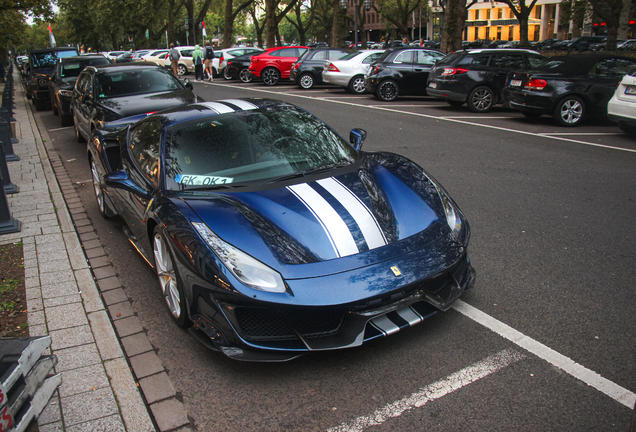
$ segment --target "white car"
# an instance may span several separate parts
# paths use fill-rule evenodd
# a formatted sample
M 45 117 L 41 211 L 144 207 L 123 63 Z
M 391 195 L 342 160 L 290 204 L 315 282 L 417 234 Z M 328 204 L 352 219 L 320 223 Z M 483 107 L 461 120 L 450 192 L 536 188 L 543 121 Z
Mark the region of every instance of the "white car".
M 122 54 L 126 53 L 128 51 L 112 51 L 105 53 L 105 55 L 111 62 L 114 62 L 115 58 Z
M 353 93 L 358 94 L 366 93 L 364 78 L 372 62 L 378 59 L 385 51 L 376 49 L 374 50 L 363 50 L 352 53 L 338 60 L 325 60 L 322 75 L 323 82 L 340 86 Z
M 163 56 L 169 52 L 168 48 L 162 50 L 155 50 L 150 52 L 143 56 L 142 57 L 143 60 L 148 62 L 152 62 L 159 65 L 165 65 Z
M 181 57 L 178 62 L 178 72 L 179 76 L 185 75 L 187 73 L 194 73 L 194 69 L 195 70 L 192 58 L 193 51 L 195 50 L 195 46 L 180 46 L 175 48 L 179 51 Z M 172 63 L 167 55 L 164 62 L 166 68 L 171 69 L 172 67 Z
M 224 72 L 228 60 L 245 54 L 258 53 L 265 51 L 256 47 L 238 47 L 236 48 L 230 48 L 218 50 L 215 50 L 215 57 L 212 62 L 212 66 L 214 71 L 215 76 L 223 74 L 224 78 L 229 80 L 233 78 L 225 75 Z
M 629 74 L 625 75 L 616 89 L 614 94 L 608 104 L 608 117 L 611 121 L 616 122 L 621 130 L 629 134 L 636 135 L 636 70 Z

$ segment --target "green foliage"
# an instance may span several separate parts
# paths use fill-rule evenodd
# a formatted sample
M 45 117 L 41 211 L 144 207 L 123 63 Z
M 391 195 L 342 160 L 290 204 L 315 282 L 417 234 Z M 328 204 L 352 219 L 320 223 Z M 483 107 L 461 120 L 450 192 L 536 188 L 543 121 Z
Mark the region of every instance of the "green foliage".
M 6 311 L 14 309 L 15 305 L 15 303 L 13 302 L 4 302 L 4 301 L 0 303 L 0 311 Z

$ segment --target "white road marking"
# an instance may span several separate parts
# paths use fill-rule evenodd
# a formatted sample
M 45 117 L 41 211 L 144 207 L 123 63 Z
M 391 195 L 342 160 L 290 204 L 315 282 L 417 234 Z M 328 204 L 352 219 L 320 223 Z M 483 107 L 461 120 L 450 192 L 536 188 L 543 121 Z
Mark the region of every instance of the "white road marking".
M 327 432 L 360 432 L 368 427 L 382 424 L 388 420 L 399 416 L 406 411 L 424 406 L 428 402 L 441 398 L 463 387 L 502 369 L 526 357 L 515 350 L 504 350 L 496 354 L 450 375 L 446 378 L 429 385 L 407 397 L 387 405 L 366 416 L 362 416 L 336 427 L 328 429 Z
M 620 403 L 631 409 L 633 408 L 636 401 L 636 394 L 603 377 L 599 374 L 583 366 L 578 363 L 516 330 L 511 327 L 458 299 L 453 306 L 455 310 L 473 320 L 551 364 L 559 368 L 588 385 L 595 388 Z
M 69 129 L 73 127 L 74 126 L 68 126 L 70 127 L 65 127 L 53 129 L 48 130 L 48 132 L 53 132 L 63 130 Z
M 71 162 L 77 160 L 74 158 L 67 160 L 67 162 Z
M 626 135 L 623 133 L 607 133 L 603 132 L 593 133 L 564 133 L 556 132 L 554 133 L 539 133 L 538 135 L 552 136 L 550 135 L 558 136 L 597 136 L 595 135 L 604 136 L 613 136 Z
M 503 131 L 520 134 L 534 136 L 540 136 L 544 138 L 602 148 L 627 152 L 636 153 L 636 149 L 631 149 L 588 142 L 562 137 L 550 135 L 540 135 L 534 132 L 521 131 L 507 128 L 464 121 L 460 119 L 447 118 L 426 114 L 397 110 L 378 105 L 362 105 L 343 101 L 324 99 L 309 96 L 294 94 L 289 94 L 292 96 L 314 100 L 319 100 L 346 105 L 364 108 L 374 109 L 391 112 L 421 117 L 458 123 Z M 247 87 L 228 85 L 226 86 L 273 94 L 279 94 L 279 92 L 272 91 L 251 87 Z M 397 105 L 390 105 L 394 107 Z
M 439 118 L 448 119 L 508 119 L 517 118 L 519 117 L 511 116 L 484 116 L 475 115 L 471 116 L 444 116 Z

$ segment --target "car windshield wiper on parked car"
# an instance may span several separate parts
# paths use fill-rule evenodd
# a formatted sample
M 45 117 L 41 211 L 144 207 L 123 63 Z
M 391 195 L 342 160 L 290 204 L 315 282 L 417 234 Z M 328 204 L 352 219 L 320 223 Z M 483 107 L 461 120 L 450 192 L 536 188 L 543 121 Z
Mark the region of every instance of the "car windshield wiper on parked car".
M 317 168 L 309 169 L 285 175 L 274 178 L 267 182 L 268 184 L 280 182 L 296 178 L 298 178 L 330 171 L 334 169 L 344 167 L 350 165 L 350 163 L 340 163 L 338 164 L 331 164 L 327 165 Z

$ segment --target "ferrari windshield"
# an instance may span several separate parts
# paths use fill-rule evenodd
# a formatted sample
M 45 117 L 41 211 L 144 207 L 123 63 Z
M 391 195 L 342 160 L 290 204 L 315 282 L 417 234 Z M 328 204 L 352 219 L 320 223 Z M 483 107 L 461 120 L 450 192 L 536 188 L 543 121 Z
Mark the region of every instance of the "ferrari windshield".
M 98 75 L 96 79 L 96 90 L 99 98 L 119 97 L 140 94 L 179 90 L 183 88 L 177 79 L 169 72 L 159 67 L 147 68 L 136 67 L 126 70 L 105 70 L 105 72 Z
M 167 130 L 165 146 L 166 185 L 168 189 L 182 190 L 190 188 L 216 187 L 244 182 L 265 181 L 274 182 L 278 179 L 301 176 L 318 170 L 352 164 L 357 158 L 357 153 L 350 145 L 321 121 L 305 111 L 290 107 L 279 107 L 272 109 L 250 110 L 235 113 L 211 116 L 175 125 Z

